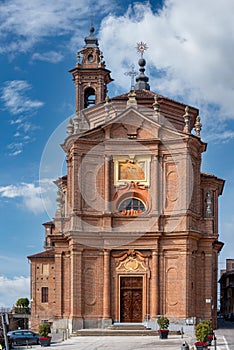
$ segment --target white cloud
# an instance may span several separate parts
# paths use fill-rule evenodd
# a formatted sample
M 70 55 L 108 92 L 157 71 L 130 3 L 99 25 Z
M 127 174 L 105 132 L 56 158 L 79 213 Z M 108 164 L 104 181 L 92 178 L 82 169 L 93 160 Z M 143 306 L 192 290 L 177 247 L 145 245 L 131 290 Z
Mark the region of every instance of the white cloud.
M 57 188 L 52 179 L 45 178 L 40 180 L 40 187 L 32 183 L 22 183 L 15 185 L 0 186 L 0 198 L 7 198 L 13 200 L 15 204 L 35 214 L 39 214 L 45 212 L 49 212 L 53 215 L 48 215 L 52 218 L 54 216 L 56 209 L 56 196 Z M 14 151 L 17 152 L 17 150 Z
M 27 82 L 22 80 L 12 80 L 14 81 L 9 81 L 5 82 L 4 86 L 2 89 L 2 93 L 1 98 L 3 102 L 6 109 L 8 109 L 11 114 L 15 115 L 34 111 L 39 108 L 43 106 L 43 102 L 37 100 L 33 100 L 29 98 L 26 94 L 27 91 L 31 89 L 31 85 Z
M 23 118 L 19 117 L 21 118 L 17 118 L 16 120 L 11 120 L 10 123 L 11 125 L 20 124 L 23 120 Z
M 228 142 L 229 140 L 234 138 L 234 131 L 230 130 L 226 130 L 224 131 L 222 133 L 222 131 L 210 134 L 207 134 L 206 141 L 211 141 L 215 142 L 219 141 L 224 142 Z
M 229 34 L 234 32 L 234 23 L 233 19 L 234 5 L 233 0 L 225 0 L 225 7 L 222 0 L 212 1 L 194 0 L 168 0 L 161 11 L 155 13 L 151 10 L 150 5 L 139 3 L 131 6 L 123 16 L 110 15 L 103 19 L 99 35 L 101 48 L 104 53 L 108 68 L 112 71 L 116 83 L 124 90 L 130 83 L 124 73 L 131 65 L 137 62 L 136 43 L 140 41 L 146 42 L 150 48 L 143 54 L 147 62 L 145 74 L 150 76 L 151 90 L 156 91 L 170 97 L 178 99 L 199 107 L 202 115 L 210 126 L 214 123 L 214 119 L 224 120 L 226 118 L 234 118 L 233 108 L 234 94 L 234 71 L 233 67 L 234 55 L 234 36 Z M 203 110 L 208 111 L 211 104 L 218 107 L 211 116 L 203 114 Z
M 21 142 L 15 142 L 17 143 L 12 143 L 8 145 L 7 144 L 7 148 L 9 151 L 9 156 L 16 156 L 22 153 L 23 149 L 23 143 Z
M 17 131 L 14 135 L 14 137 L 19 137 L 20 135 L 19 131 L 18 133 Z
M 29 183 L 22 183 L 18 185 L 12 185 L 4 186 L 0 187 L 0 197 L 14 199 L 18 197 L 22 200 L 22 203 L 25 208 L 36 214 L 43 212 L 44 210 L 43 204 L 40 195 L 41 197 L 41 187 L 37 187 L 33 184 Z
M 47 37 L 58 37 L 62 40 L 62 36 L 72 35 L 83 27 L 84 23 L 90 23 L 90 10 L 94 14 L 98 13 L 103 15 L 109 12 L 113 6 L 113 2 L 111 3 L 107 0 L 101 0 L 97 1 L 89 0 L 81 0 L 77 1 L 71 0 L 35 0 L 31 1 L 19 0 L 9 0 L 0 4 L 0 36 L 1 44 L 0 53 L 10 53 L 14 55 L 20 52 L 25 52 L 29 50 L 36 44 L 40 42 Z
M 9 185 L 10 186 L 0 187 L 0 193 L 1 193 L 3 197 L 13 198 L 24 195 L 25 196 L 37 195 L 40 193 L 40 188 L 35 186 L 34 184 L 28 184 L 24 183 L 19 186 Z
M 3 102 L 4 108 L 9 111 L 9 113 L 13 115 L 17 115 L 16 119 L 10 121 L 10 124 L 16 129 L 16 133 L 13 135 L 18 137 L 19 142 L 13 142 L 7 145 L 7 149 L 10 150 L 9 156 L 16 156 L 22 153 L 24 147 L 28 142 L 32 140 L 31 136 L 34 130 L 38 128 L 38 127 L 34 125 L 28 120 L 39 108 L 43 106 L 44 103 L 40 101 L 31 99 L 28 95 L 29 90 L 31 89 L 31 85 L 27 81 L 19 80 L 15 80 L 11 81 L 7 81 L 1 90 L 1 94 L 0 98 Z
M 6 277 L 2 275 L 1 277 L 0 275 L 0 308 L 3 307 L 9 307 L 11 308 L 15 304 L 18 299 L 22 297 L 27 297 L 30 301 L 30 279 L 29 277 L 17 276 L 11 279 Z M 2 257 L 0 257 L 0 260 L 2 260 Z
M 56 199 L 57 195 L 57 187 L 54 183 L 55 178 L 49 178 L 43 177 L 45 178 L 40 178 L 41 195 L 41 199 L 43 204 L 43 207 L 49 218 L 50 218 L 52 221 L 55 214 L 57 207 Z M 55 155 L 54 155 L 56 160 L 57 158 L 58 162 L 62 161 Z M 57 176 L 55 174 L 50 174 Z
M 32 56 L 32 60 L 38 60 L 53 63 L 57 63 L 63 60 L 63 55 L 61 53 L 53 51 L 48 51 L 50 52 L 40 53 L 34 53 Z

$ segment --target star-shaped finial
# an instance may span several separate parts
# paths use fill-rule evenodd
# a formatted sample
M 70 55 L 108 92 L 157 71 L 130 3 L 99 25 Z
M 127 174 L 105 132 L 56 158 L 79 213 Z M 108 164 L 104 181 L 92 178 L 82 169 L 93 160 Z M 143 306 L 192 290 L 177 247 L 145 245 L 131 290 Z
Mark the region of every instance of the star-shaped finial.
M 144 44 L 142 41 L 137 43 L 137 47 L 136 47 L 138 54 L 139 52 L 142 58 L 143 56 L 144 50 L 145 52 L 148 48 L 148 46 L 145 42 Z

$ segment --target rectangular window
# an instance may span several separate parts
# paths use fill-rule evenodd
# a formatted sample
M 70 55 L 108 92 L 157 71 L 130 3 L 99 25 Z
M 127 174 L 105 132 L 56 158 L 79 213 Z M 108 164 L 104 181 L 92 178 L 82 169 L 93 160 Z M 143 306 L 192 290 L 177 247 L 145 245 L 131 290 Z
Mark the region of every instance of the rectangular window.
M 49 273 L 49 264 L 42 264 L 42 273 L 43 275 L 47 275 L 48 277 Z
M 41 290 L 41 302 L 43 303 L 48 302 L 48 287 L 42 287 Z

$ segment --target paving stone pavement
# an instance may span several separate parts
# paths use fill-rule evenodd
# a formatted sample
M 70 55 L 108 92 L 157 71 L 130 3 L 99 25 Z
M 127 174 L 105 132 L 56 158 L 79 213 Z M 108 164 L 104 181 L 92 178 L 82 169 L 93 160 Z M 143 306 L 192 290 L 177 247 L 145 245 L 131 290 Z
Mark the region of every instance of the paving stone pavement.
M 52 342 L 49 349 L 54 350 L 108 350 L 146 350 L 161 349 L 163 346 L 163 350 L 181 350 L 183 342 L 186 341 L 188 345 L 190 350 L 195 349 L 194 344 L 195 339 L 190 335 L 185 334 L 183 338 L 177 335 L 172 335 L 168 337 L 169 338 L 164 340 L 153 336 L 94 336 L 76 337 L 72 337 L 64 341 L 56 342 Z M 208 348 L 211 350 L 225 350 L 229 350 L 227 345 L 221 333 L 217 337 L 216 345 L 216 349 L 215 348 L 214 344 Z M 31 348 L 37 350 L 41 349 L 40 344 Z M 14 349 L 20 350 L 27 349 L 27 347 L 23 346 Z

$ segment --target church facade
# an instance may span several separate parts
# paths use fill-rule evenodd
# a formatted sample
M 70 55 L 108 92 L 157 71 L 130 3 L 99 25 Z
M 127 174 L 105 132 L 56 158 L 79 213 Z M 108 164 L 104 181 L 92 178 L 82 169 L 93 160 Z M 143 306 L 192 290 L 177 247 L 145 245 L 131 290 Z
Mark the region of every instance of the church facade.
M 201 124 L 198 109 L 173 100 L 151 91 L 145 72 L 145 61 L 142 55 L 139 61 L 139 74 L 130 92 L 110 99 L 107 94 L 107 85 L 112 81 L 111 73 L 106 66 L 92 27 L 89 36 L 85 38 L 85 45 L 78 55 L 79 61 L 71 72 L 76 88 L 76 116 L 69 120 L 67 128 L 68 135 L 62 145 L 67 160 L 67 174 L 55 181 L 58 188 L 57 210 L 53 221 L 45 223 L 45 246 L 42 252 L 30 256 L 31 270 L 31 328 L 36 329 L 41 322 L 50 321 L 55 329 L 68 329 L 72 332 L 82 328 L 104 328 L 115 322 L 128 323 L 142 322 L 145 318 L 155 320 L 161 314 L 173 321 L 182 323 L 191 318 L 196 322 L 202 319 L 211 319 L 216 326 L 218 254 L 224 244 L 219 241 L 218 226 L 218 198 L 222 193 L 224 181 L 216 176 L 201 172 L 202 153 L 206 151 L 206 144 L 200 139 Z

